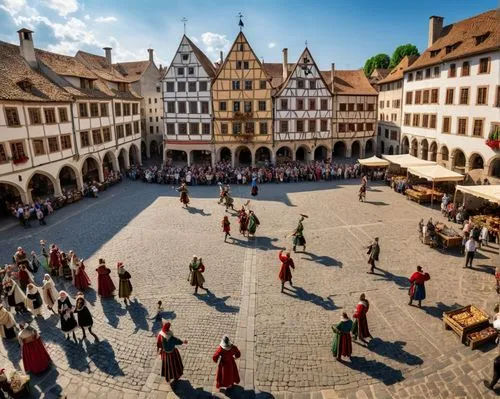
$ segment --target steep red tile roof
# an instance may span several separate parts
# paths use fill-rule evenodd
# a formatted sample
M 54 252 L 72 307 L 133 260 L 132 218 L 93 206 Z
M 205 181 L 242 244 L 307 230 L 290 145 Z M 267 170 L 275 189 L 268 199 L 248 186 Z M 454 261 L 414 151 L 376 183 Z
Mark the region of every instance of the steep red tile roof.
M 377 92 L 369 82 L 362 69 L 358 70 L 335 70 L 334 75 L 335 75 L 334 86 L 334 94 L 370 95 L 377 95 Z M 321 71 L 321 74 L 326 82 L 330 87 L 331 91 L 331 71 Z
M 403 79 L 404 74 L 404 70 L 411 66 L 419 56 L 413 55 L 411 56 L 406 56 L 401 60 L 397 66 L 393 68 L 389 74 L 383 79 L 377 82 L 379 85 L 384 83 L 388 83 Z
M 108 81 L 115 82 L 128 82 L 114 67 L 109 65 L 105 57 L 89 53 L 82 51 L 78 51 L 74 58 L 80 61 L 86 66 L 93 72 L 101 78 Z
M 282 85 L 284 81 L 283 76 L 283 67 L 282 63 L 269 63 L 265 62 L 261 65 L 264 71 L 271 79 L 271 86 L 274 88 L 278 88 Z M 289 62 L 288 67 L 288 73 L 290 74 L 293 69 L 295 64 Z
M 444 27 L 439 37 L 434 44 L 427 49 L 407 70 L 408 71 L 441 63 L 445 61 L 492 51 L 498 51 L 500 48 L 500 24 L 498 10 L 492 10 L 467 19 L 466 19 Z
M 62 76 L 71 76 L 89 79 L 96 79 L 99 77 L 83 64 L 71 56 L 63 55 L 50 52 L 38 49 L 35 49 L 36 57 L 56 73 Z
M 114 68 L 123 76 L 123 78 L 129 82 L 135 82 L 141 79 L 142 76 L 149 66 L 151 62 L 148 60 L 146 61 L 141 61 L 125 62 L 113 64 Z

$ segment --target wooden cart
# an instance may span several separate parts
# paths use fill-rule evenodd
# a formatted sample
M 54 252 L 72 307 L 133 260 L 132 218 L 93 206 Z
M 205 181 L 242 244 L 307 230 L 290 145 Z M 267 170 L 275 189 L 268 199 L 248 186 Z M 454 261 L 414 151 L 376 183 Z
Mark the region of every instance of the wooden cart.
M 443 313 L 443 320 L 446 330 L 452 329 L 459 337 L 462 343 L 466 344 L 468 334 L 477 331 L 481 330 L 489 325 L 489 315 L 473 305 L 468 305 L 468 306 Z
M 437 232 L 437 236 L 438 236 L 442 246 L 445 248 L 451 248 L 460 247 L 462 243 L 462 237 L 460 236 L 447 236 L 440 232 Z

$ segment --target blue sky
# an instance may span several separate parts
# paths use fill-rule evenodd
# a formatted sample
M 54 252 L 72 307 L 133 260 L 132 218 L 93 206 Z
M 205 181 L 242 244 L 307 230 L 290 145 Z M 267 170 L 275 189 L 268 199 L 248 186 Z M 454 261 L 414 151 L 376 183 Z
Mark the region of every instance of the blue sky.
M 422 52 L 427 45 L 428 18 L 432 15 L 443 16 L 447 24 L 496 8 L 495 0 L 421 0 L 413 2 L 387 0 L 381 1 L 354 0 L 350 1 L 329 0 L 248 0 L 244 1 L 214 0 L 209 1 L 189 0 L 0 0 L 0 40 L 18 43 L 16 31 L 22 27 L 28 27 L 35 31 L 35 45 L 39 48 L 72 55 L 79 49 L 101 54 L 104 46 L 113 47 L 114 61 L 121 61 L 147 59 L 147 47 L 154 48 L 156 63 L 168 64 L 174 55 L 183 32 L 182 17 L 188 18 L 187 33 L 211 59 L 216 60 L 221 49 L 226 53 L 238 32 L 238 11 L 244 14 L 244 31 L 258 57 L 263 57 L 266 62 L 281 62 L 281 48 L 289 48 L 289 61 L 294 62 L 303 50 L 306 40 L 314 58 L 321 69 L 328 69 L 333 61 L 338 69 L 356 69 L 363 66 L 366 58 L 383 51 L 391 55 L 396 45 L 413 42 Z

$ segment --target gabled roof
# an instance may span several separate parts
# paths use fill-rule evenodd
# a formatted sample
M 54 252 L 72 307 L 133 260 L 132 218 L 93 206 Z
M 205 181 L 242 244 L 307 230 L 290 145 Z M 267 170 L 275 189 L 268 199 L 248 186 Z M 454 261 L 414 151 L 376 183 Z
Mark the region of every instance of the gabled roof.
M 380 86 L 380 84 L 388 83 L 403 79 L 404 75 L 404 70 L 411 66 L 415 61 L 419 57 L 416 55 L 407 56 L 403 57 L 397 66 L 393 68 L 389 74 L 383 79 L 377 82 Z
M 207 73 L 211 78 L 214 78 L 216 74 L 216 70 L 214 65 L 206 55 L 186 36 L 184 36 L 191 47 L 198 60 L 203 67 Z
M 268 76 L 270 78 L 271 86 L 275 88 L 279 88 L 284 82 L 283 75 L 283 63 L 262 63 L 262 67 L 265 72 Z M 293 69 L 295 64 L 291 63 L 287 64 L 288 74 Z
M 335 77 L 334 84 L 334 94 L 367 95 L 377 95 L 377 92 L 370 83 L 365 75 L 363 69 L 357 70 L 335 70 L 334 73 Z M 331 71 L 321 71 L 321 74 L 325 82 L 329 85 L 331 91 Z
M 114 67 L 109 65 L 105 57 L 89 53 L 82 51 L 78 51 L 74 58 L 82 62 L 93 72 L 101 78 L 108 81 L 115 82 L 128 82 Z
M 381 79 L 385 78 L 391 71 L 391 69 L 389 68 L 375 68 L 372 72 L 370 76 L 370 78 Z
M 58 54 L 39 49 L 35 49 L 36 57 L 56 73 L 62 76 L 72 76 L 82 78 L 91 79 L 93 80 L 99 77 L 91 71 L 83 64 L 75 59 L 74 57 L 65 55 Z
M 113 66 L 122 76 L 126 80 L 131 83 L 140 80 L 142 76 L 150 65 L 152 63 L 148 60 L 144 61 L 125 62 L 113 64 Z
M 446 61 L 491 51 L 498 51 L 500 48 L 500 27 L 498 10 L 492 10 L 467 19 L 466 19 L 444 27 L 439 37 L 432 46 L 426 49 L 424 53 L 406 70 L 409 71 L 441 63 Z
M 30 101 L 41 102 L 45 101 L 68 102 L 72 100 L 71 95 L 56 85 L 43 75 L 31 68 L 21 55 L 19 46 L 0 41 L 0 99 L 18 101 Z M 30 91 L 23 90 L 18 84 L 24 81 L 32 86 Z
M 286 87 L 289 81 L 297 68 L 301 62 L 300 62 L 306 55 L 310 57 L 310 61 L 311 60 L 314 67 L 318 73 L 320 78 L 325 86 L 325 87 L 330 93 L 331 95 L 331 91 L 329 86 L 326 82 L 308 48 L 306 47 L 301 54 L 299 58 L 295 64 L 293 64 L 293 67 L 291 71 L 288 71 L 287 75 L 287 79 L 285 80 L 276 94 L 278 97 L 281 93 Z

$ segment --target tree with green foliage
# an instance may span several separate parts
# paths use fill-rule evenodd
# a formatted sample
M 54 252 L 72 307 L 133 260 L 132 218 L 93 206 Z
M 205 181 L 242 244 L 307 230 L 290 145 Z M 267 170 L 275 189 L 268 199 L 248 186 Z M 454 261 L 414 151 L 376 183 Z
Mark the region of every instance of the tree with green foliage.
M 366 76 L 370 76 L 374 69 L 379 68 L 388 68 L 390 63 L 390 58 L 387 54 L 381 53 L 380 53 L 366 60 L 364 68 L 364 72 Z
M 414 55 L 418 56 L 420 55 L 418 50 L 416 46 L 408 43 L 408 44 L 401 45 L 397 47 L 393 53 L 391 58 L 389 68 L 393 68 L 398 65 L 401 60 L 406 56 L 409 56 Z

